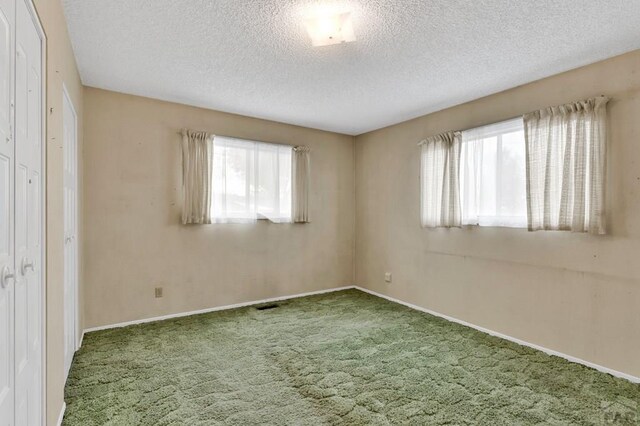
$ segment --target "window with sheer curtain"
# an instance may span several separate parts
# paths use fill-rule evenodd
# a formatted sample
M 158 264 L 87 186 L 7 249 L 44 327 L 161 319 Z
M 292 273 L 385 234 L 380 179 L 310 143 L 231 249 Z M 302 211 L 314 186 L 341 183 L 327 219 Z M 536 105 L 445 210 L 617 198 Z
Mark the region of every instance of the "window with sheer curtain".
M 462 132 L 462 139 L 460 165 L 460 195 L 463 225 L 495 226 L 504 227 L 527 227 L 526 168 L 526 149 L 522 117 L 473 129 Z
M 292 222 L 292 146 L 259 142 L 225 137 L 215 136 L 213 142 L 212 212 L 212 223 L 234 223 L 253 222 L 259 219 L 267 219 L 273 222 L 281 223 Z

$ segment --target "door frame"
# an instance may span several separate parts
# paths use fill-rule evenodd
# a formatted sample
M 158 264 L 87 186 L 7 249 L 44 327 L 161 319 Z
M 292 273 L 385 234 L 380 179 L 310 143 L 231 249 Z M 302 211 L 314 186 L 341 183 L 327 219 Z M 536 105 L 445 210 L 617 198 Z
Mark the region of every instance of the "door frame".
M 74 176 L 75 182 L 75 212 L 73 224 L 73 232 L 76 238 L 75 243 L 75 249 L 73 253 L 75 269 L 73 272 L 75 276 L 73 292 L 73 316 L 74 320 L 73 329 L 74 352 L 79 349 L 79 305 L 78 301 L 79 293 L 79 281 L 80 277 L 79 260 L 79 188 L 78 134 L 78 116 L 74 105 L 65 83 L 62 86 L 63 102 L 67 102 L 73 115 L 73 124 L 74 128 L 73 135 L 74 139 L 73 144 L 73 160 L 75 168 L 75 172 Z M 63 124 L 64 126 L 64 105 L 63 103 L 62 112 Z M 63 134 L 63 152 L 65 142 Z M 66 216 L 66 210 L 62 213 Z
M 41 353 L 41 424 L 45 426 L 47 417 L 47 350 L 47 337 L 46 333 L 47 315 L 47 255 L 47 189 L 47 125 L 47 81 L 48 77 L 47 70 L 47 37 L 38 15 L 36 8 L 32 0 L 16 0 L 24 2 L 34 24 L 41 42 L 41 133 L 40 137 L 41 143 L 41 171 L 40 182 L 41 192 L 40 196 L 41 216 L 40 220 L 41 262 L 40 303 L 41 325 L 40 329 Z

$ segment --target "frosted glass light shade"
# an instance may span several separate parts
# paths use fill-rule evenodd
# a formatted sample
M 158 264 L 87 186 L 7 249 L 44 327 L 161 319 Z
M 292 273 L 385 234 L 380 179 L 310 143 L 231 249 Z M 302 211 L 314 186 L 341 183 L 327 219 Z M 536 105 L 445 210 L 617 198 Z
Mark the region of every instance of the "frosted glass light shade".
M 324 46 L 337 44 L 355 41 L 355 36 L 350 12 L 307 18 L 305 21 L 308 33 L 312 41 L 313 46 Z

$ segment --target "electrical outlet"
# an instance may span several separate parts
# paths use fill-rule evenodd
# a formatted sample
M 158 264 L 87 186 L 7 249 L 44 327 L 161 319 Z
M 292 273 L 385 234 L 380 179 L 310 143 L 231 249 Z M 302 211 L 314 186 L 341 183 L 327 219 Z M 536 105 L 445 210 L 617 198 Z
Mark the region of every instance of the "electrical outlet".
M 156 287 L 155 290 L 155 298 L 162 298 L 163 296 L 163 288 L 161 287 Z
M 390 272 L 386 272 L 384 278 L 386 283 L 391 283 L 392 281 L 392 274 Z

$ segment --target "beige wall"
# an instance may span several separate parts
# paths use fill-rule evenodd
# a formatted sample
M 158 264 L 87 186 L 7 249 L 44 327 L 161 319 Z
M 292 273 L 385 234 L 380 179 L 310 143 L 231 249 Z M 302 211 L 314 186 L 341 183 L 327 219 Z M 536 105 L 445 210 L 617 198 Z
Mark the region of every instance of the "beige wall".
M 278 296 L 351 285 L 353 281 L 354 213 L 353 137 L 346 136 L 90 88 L 85 88 L 85 95 L 85 234 L 85 328 Z M 181 209 L 181 158 L 178 132 L 181 127 L 204 130 L 228 136 L 289 144 L 303 144 L 311 147 L 311 224 L 276 224 L 260 221 L 256 224 L 233 224 L 198 226 L 182 226 L 179 221 Z M 154 287 L 164 287 L 164 298 L 154 299 Z
M 356 142 L 356 284 L 468 322 L 636 376 L 640 374 L 640 179 L 640 50 L 628 54 L 357 137 Z M 416 143 L 425 137 L 447 130 L 467 128 L 495 122 L 547 106 L 590 97 L 602 94 L 613 98 L 609 105 L 610 133 L 608 202 L 610 234 L 604 237 L 558 232 L 529 232 L 518 229 L 482 228 L 443 230 L 420 229 L 419 217 L 419 174 L 420 152 Z M 393 284 L 384 284 L 384 271 L 393 272 Z
M 82 155 L 83 88 L 80 80 L 68 35 L 66 23 L 60 0 L 35 0 L 34 3 L 47 37 L 47 55 L 46 72 L 47 92 L 46 143 L 47 224 L 46 228 L 47 250 L 46 313 L 46 417 L 48 425 L 55 425 L 63 405 L 64 379 L 64 354 L 63 339 L 64 335 L 63 308 L 63 227 L 62 118 L 62 90 L 64 84 L 67 89 L 78 114 L 79 124 L 79 151 Z

